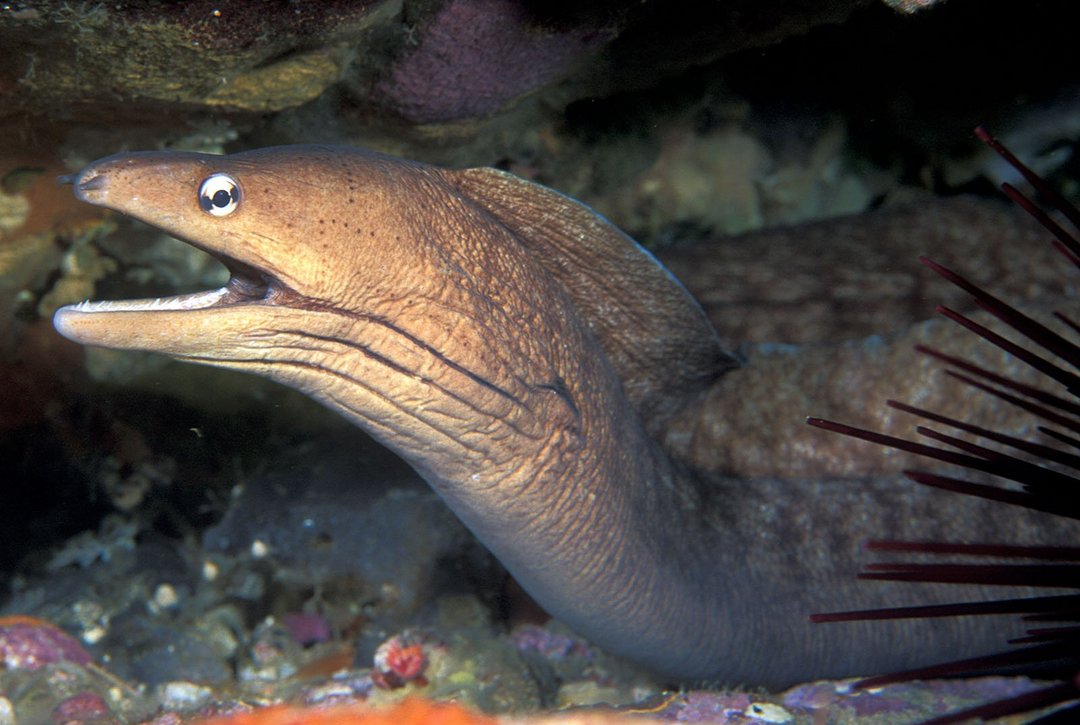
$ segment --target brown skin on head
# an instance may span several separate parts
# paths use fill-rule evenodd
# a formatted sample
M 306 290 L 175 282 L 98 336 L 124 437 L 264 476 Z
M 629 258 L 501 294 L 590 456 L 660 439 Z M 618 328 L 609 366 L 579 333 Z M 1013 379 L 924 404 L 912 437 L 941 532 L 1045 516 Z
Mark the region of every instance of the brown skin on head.
M 959 526 L 949 498 L 884 483 L 701 475 L 687 464 L 689 447 L 717 444 L 692 425 L 703 404 L 732 411 L 732 420 L 786 416 L 789 410 L 770 393 L 779 385 L 804 396 L 822 381 L 774 360 L 739 370 L 685 290 L 640 247 L 592 211 L 550 190 L 491 169 L 446 170 L 352 149 L 303 146 L 266 149 L 224 157 L 175 153 L 122 154 L 98 161 L 72 179 L 79 198 L 134 216 L 222 259 L 234 274 L 224 291 L 172 301 L 67 307 L 56 313 L 57 330 L 84 344 L 162 352 L 184 360 L 255 372 L 300 389 L 355 422 L 408 461 L 546 609 L 600 645 L 679 680 L 712 679 L 778 686 L 815 677 L 862 674 L 970 651 L 969 639 L 998 640 L 990 621 L 854 625 L 842 634 L 810 626 L 807 613 L 913 601 L 903 587 L 856 585 L 858 544 L 870 536 L 976 537 L 1000 513 L 980 509 Z M 821 393 L 839 406 L 803 408 L 791 423 L 800 426 L 807 410 L 842 417 L 844 405 L 859 407 L 838 373 Z M 200 189 L 214 174 L 225 174 L 235 193 L 200 203 Z M 920 601 L 964 596 L 930 589 Z M 862 373 L 868 361 L 857 356 L 844 362 Z M 844 457 L 834 448 L 824 463 Z

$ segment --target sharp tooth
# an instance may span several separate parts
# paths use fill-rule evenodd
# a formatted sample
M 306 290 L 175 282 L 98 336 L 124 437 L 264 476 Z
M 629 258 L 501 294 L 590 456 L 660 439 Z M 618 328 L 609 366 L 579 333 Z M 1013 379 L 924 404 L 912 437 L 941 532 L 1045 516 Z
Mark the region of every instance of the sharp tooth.
M 172 297 L 135 300 L 107 301 L 93 301 L 87 300 L 74 305 L 73 309 L 78 312 L 87 313 L 137 311 L 153 310 L 157 311 L 174 310 L 192 310 L 210 307 L 221 299 L 228 292 L 225 287 L 215 290 Z

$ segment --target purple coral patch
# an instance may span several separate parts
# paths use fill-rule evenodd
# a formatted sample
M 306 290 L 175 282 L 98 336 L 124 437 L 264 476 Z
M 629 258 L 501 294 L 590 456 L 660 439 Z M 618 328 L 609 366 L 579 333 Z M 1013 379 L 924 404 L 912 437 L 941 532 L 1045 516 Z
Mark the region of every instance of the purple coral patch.
M 292 639 L 302 645 L 308 645 L 328 641 L 332 634 L 329 622 L 322 616 L 314 613 L 293 612 L 282 615 L 282 620 Z
M 29 617 L 13 616 L 0 619 L 0 659 L 7 670 L 36 670 L 46 665 L 64 661 L 85 665 L 92 662 L 92 657 L 74 638 L 47 622 Z
M 511 635 L 511 640 L 517 649 L 523 652 L 528 651 L 534 651 L 546 658 L 556 660 L 565 658 L 569 656 L 582 656 L 587 657 L 591 655 L 588 645 L 582 640 L 563 634 L 551 631 L 544 627 L 535 625 L 522 625 L 514 629 Z
M 419 123 L 444 122 L 487 115 L 495 112 L 512 100 L 562 77 L 586 53 L 611 39 L 615 32 L 599 28 L 578 28 L 555 30 L 539 26 L 522 3 L 499 0 L 450 0 L 417 33 L 416 47 L 401 59 L 378 88 L 386 103 L 408 120 Z
M 96 720 L 101 720 L 111 715 L 110 709 L 103 698 L 95 692 L 82 692 L 65 699 L 59 703 L 53 712 L 52 718 L 55 723 L 84 723 Z

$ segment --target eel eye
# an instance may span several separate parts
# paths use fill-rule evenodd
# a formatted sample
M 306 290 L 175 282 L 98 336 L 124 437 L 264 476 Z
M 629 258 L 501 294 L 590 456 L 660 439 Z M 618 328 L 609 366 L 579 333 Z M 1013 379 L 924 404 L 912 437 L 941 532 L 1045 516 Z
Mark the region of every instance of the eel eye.
M 203 181 L 199 190 L 199 202 L 202 209 L 206 212 L 217 217 L 227 216 L 236 210 L 240 201 L 240 187 L 233 177 L 223 173 L 217 173 L 210 176 Z

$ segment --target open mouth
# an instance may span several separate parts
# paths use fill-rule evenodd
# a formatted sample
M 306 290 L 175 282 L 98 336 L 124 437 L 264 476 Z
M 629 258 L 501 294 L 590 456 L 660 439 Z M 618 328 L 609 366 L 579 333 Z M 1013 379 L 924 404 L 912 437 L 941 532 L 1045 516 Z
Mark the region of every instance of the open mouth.
M 164 297 L 121 300 L 87 300 L 63 308 L 72 312 L 85 313 L 110 313 L 160 311 L 187 311 L 253 303 L 268 302 L 280 287 L 278 283 L 261 272 L 231 260 L 224 260 L 216 255 L 211 255 L 226 265 L 230 272 L 230 278 L 226 285 L 217 289 Z
M 98 313 L 144 311 L 182 311 L 204 309 L 216 306 L 222 306 L 256 302 L 264 300 L 270 287 L 269 283 L 258 283 L 233 277 L 226 286 L 213 290 L 166 297 L 108 301 L 96 301 L 88 300 L 69 306 L 72 311 L 84 313 Z
M 228 287 L 223 287 L 217 290 L 160 298 L 110 301 L 94 301 L 88 300 L 69 306 L 71 311 L 83 313 L 98 313 L 142 311 L 190 310 L 207 308 L 215 305 L 228 295 Z

